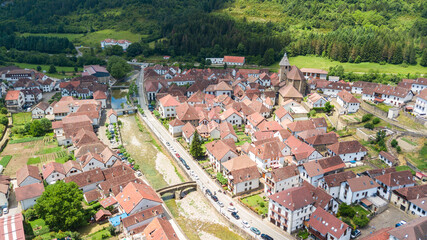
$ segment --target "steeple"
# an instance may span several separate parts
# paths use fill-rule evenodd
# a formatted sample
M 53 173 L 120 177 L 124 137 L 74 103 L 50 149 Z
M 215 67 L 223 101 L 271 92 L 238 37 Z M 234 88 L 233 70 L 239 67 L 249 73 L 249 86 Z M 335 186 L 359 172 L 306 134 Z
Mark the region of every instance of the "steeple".
M 279 70 L 279 81 L 281 82 L 286 80 L 286 74 L 291 70 L 291 66 L 288 59 L 287 54 L 285 51 L 284 55 L 279 64 L 280 69 Z
M 285 51 L 284 55 L 281 60 L 279 64 L 280 67 L 284 66 L 285 67 L 289 66 L 289 67 L 291 66 L 288 59 L 287 54 Z

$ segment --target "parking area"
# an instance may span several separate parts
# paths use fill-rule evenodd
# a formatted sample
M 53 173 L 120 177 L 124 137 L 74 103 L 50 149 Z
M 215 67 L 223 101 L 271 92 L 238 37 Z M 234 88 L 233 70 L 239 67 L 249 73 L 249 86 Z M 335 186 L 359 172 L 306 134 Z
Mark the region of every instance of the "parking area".
M 402 220 L 408 222 L 415 218 L 411 216 L 398 209 L 394 206 L 391 204 L 389 204 L 387 210 L 376 216 L 370 221 L 368 226 L 362 229 L 360 229 L 362 234 L 361 237 L 367 236 L 368 235 L 373 232 L 380 229 L 390 227 L 394 227 L 396 223 L 397 223 Z

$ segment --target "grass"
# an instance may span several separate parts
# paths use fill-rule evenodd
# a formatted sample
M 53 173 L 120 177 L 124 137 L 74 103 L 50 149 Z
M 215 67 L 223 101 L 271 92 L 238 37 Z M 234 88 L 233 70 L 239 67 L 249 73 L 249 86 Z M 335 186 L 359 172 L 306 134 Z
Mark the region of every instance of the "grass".
M 86 239 L 97 240 L 102 240 L 107 238 L 111 236 L 110 232 L 107 229 L 103 229 L 86 237 Z
M 401 65 L 396 65 L 390 64 L 380 65 L 379 63 L 375 63 L 363 62 L 358 64 L 354 63 L 342 63 L 337 61 L 333 61 L 327 58 L 320 57 L 314 56 L 299 56 L 295 57 L 289 57 L 289 61 L 291 65 L 295 65 L 301 68 L 314 68 L 326 70 L 328 71 L 330 67 L 333 67 L 337 65 L 343 65 L 345 72 L 366 73 L 370 72 L 370 70 L 378 71 L 379 73 L 398 74 L 404 74 L 425 73 L 426 69 L 419 64 L 415 65 L 408 65 L 406 68 Z M 274 70 L 279 70 L 278 62 L 268 67 Z
M 385 169 L 383 168 L 388 168 L 388 165 L 383 162 L 382 160 L 378 159 L 372 159 L 374 160 L 369 160 L 371 163 L 379 168 Z
M 59 152 L 64 148 L 57 146 L 59 147 L 47 148 L 43 148 L 43 149 L 38 151 L 38 152 L 35 153 L 37 154 L 41 154 L 39 155 L 52 153 Z
M 4 155 L 0 161 L 0 165 L 1 165 L 4 167 L 2 168 L 6 168 L 10 161 L 12 157 L 11 155 L 6 155 L 5 157 Z
M 422 171 L 423 171 L 427 170 L 427 160 L 426 162 L 427 156 L 427 143 L 424 143 L 423 147 L 422 147 L 418 153 L 414 154 L 408 154 L 406 155 L 413 164 L 417 166 L 416 167 Z
M 9 141 L 10 144 L 14 144 L 21 143 L 30 142 L 40 140 L 41 140 L 45 137 L 25 137 L 27 138 L 16 139 Z
M 403 137 L 401 139 L 409 144 L 413 146 L 417 146 L 417 143 L 414 142 L 407 138 Z
M 369 215 L 370 213 L 370 212 L 366 210 L 366 209 L 359 205 L 356 205 L 352 206 L 355 211 L 359 214 Z
M 299 238 L 303 239 L 307 239 L 309 235 L 308 231 L 305 229 L 304 230 L 300 230 L 297 235 Z
M 43 219 L 35 219 L 37 220 L 29 221 L 29 222 L 33 231 L 34 235 L 36 236 L 48 233 L 49 231 L 49 227 L 48 227 Z
M 419 130 L 424 129 L 425 131 L 426 127 L 425 126 L 414 121 L 410 118 L 403 114 L 403 112 L 400 112 L 398 117 L 396 119 L 399 123 L 403 125 L 412 129 Z
M 380 103 L 376 104 L 376 107 L 387 113 L 388 113 L 389 109 L 393 108 L 393 106 L 387 105 L 383 103 Z
M 259 195 L 251 195 L 253 196 L 246 197 L 241 199 L 241 202 L 256 212 L 260 215 L 264 215 L 268 213 L 268 201 L 266 201 Z
M 32 119 L 31 112 L 20 112 L 22 113 L 18 113 L 12 114 L 13 125 L 16 126 L 25 125 L 27 123 L 32 121 Z
M 37 164 L 41 162 L 41 161 L 40 157 L 31 157 L 33 158 L 29 158 L 27 162 L 27 165 Z
M 396 166 L 395 169 L 396 167 L 396 171 L 404 171 L 408 170 L 411 171 L 412 175 L 415 175 L 415 171 L 410 168 L 409 166 L 403 165 L 401 166 Z
M 356 167 L 352 168 L 348 168 L 344 170 L 346 171 L 353 171 L 355 174 L 364 172 L 365 171 L 373 169 L 370 165 L 365 165 Z

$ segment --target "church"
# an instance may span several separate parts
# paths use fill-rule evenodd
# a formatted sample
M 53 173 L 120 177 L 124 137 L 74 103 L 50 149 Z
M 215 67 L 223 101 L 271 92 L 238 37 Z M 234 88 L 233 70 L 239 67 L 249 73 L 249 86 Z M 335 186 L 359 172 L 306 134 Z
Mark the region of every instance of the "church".
M 288 59 L 287 54 L 285 53 L 279 64 L 280 69 L 279 70 L 280 89 L 279 90 L 279 103 L 280 105 L 287 100 L 292 99 L 298 102 L 300 102 L 307 92 L 308 88 L 307 81 L 299 68 L 295 66 L 291 66 Z

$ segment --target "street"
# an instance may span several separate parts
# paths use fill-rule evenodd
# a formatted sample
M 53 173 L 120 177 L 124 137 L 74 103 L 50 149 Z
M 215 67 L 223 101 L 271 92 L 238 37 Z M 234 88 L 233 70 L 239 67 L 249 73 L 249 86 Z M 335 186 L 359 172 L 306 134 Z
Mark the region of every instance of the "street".
M 284 231 L 279 229 L 271 223 L 269 222 L 267 218 L 263 220 L 253 212 L 243 207 L 236 201 L 230 197 L 218 191 L 223 191 L 195 161 L 187 152 L 169 133 L 162 125 L 151 113 L 148 109 L 146 102 L 143 84 L 144 66 L 142 66 L 140 74 L 137 79 L 138 80 L 139 102 L 144 112 L 142 118 L 146 124 L 172 154 L 174 157 L 176 152 L 183 158 L 199 178 L 197 181 L 204 194 L 212 204 L 214 208 L 227 218 L 231 222 L 244 230 L 257 239 L 261 239 L 259 235 L 255 235 L 249 228 L 243 227 L 242 220 L 247 221 L 251 227 L 257 227 L 262 233 L 267 234 L 275 239 L 293 239 L 290 235 Z M 204 193 L 207 188 L 214 194 L 215 193 L 218 198 L 225 206 L 221 207 L 216 203 L 209 196 Z M 236 220 L 227 209 L 231 202 L 236 209 L 237 209 L 240 219 Z M 170 143 L 170 147 L 166 147 L 166 142 Z

